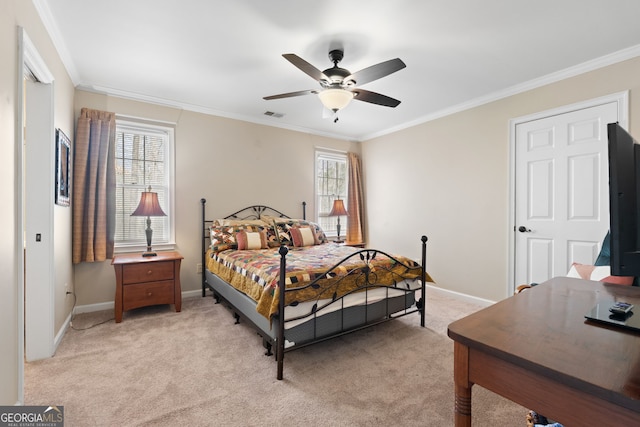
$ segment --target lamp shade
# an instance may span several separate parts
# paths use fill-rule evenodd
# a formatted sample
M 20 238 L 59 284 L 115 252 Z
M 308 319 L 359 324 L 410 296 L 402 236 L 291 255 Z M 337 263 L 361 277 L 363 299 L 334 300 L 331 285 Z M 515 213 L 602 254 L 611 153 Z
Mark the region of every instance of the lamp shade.
M 342 199 L 337 199 L 335 200 L 334 200 L 332 208 L 329 214 L 329 216 L 348 216 L 348 213 L 345 207 Z
M 318 96 L 325 107 L 335 112 L 346 107 L 354 97 L 354 93 L 350 91 L 342 89 L 337 89 L 325 89 L 318 93 Z
M 141 198 L 139 204 L 131 216 L 166 216 L 160 205 L 158 200 L 158 196 L 156 192 L 151 192 L 151 188 L 149 186 L 149 191 L 143 191 L 141 194 Z

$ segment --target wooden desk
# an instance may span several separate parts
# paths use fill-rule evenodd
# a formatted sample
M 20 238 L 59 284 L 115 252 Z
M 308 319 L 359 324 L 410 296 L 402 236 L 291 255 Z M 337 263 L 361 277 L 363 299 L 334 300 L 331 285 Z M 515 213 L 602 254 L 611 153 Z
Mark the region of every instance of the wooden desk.
M 576 426 L 609 425 L 613 426 L 640 425 L 640 333 L 588 321 L 583 316 L 599 302 L 623 300 L 637 305 L 636 314 L 640 316 L 640 288 L 607 284 L 563 277 L 556 278 L 500 302 L 449 325 L 448 334 L 454 341 L 455 426 L 471 426 L 471 389 L 473 384 L 477 384 L 569 427 Z M 523 426 L 527 414 L 523 413 Z

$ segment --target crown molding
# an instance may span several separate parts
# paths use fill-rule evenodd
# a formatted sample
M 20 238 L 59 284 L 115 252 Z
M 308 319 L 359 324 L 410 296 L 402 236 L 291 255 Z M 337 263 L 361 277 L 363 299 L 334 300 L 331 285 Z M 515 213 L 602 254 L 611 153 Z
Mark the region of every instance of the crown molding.
M 32 1 L 55 48 L 62 61 L 64 66 L 67 71 L 74 86 L 79 85 L 79 75 L 75 63 L 66 46 L 61 36 L 52 14 L 47 0 L 32 0 Z
M 503 90 L 494 92 L 485 96 L 476 98 L 433 113 L 395 127 L 377 133 L 364 135 L 363 140 L 371 139 L 399 131 L 470 109 L 551 84 L 634 58 L 640 56 L 640 45 L 636 45 L 589 61 L 584 62 L 575 66 L 556 72 L 516 85 L 510 87 Z

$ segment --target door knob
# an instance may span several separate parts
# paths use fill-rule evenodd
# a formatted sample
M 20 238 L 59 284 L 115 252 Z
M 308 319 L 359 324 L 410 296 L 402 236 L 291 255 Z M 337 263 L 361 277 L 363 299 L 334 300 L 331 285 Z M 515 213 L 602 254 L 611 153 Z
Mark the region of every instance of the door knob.
M 518 231 L 523 233 L 526 232 L 530 232 L 532 231 L 524 226 L 520 226 L 518 229 Z

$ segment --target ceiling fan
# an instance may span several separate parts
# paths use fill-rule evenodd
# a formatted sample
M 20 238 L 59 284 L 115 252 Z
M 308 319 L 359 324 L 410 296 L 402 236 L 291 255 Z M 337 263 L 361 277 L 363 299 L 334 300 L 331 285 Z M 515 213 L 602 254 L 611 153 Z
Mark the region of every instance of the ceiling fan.
M 321 86 L 321 90 L 306 90 L 286 93 L 264 97 L 263 99 L 268 100 L 300 96 L 311 94 L 317 94 L 324 106 L 336 113 L 347 106 L 352 99 L 389 107 L 395 107 L 400 104 L 399 100 L 374 92 L 361 89 L 360 86 L 391 74 L 406 67 L 405 63 L 398 58 L 386 61 L 363 69 L 357 72 L 353 73 L 346 69 L 338 67 L 338 63 L 343 59 L 344 53 L 340 48 L 329 51 L 329 59 L 333 62 L 334 66 L 325 70 L 321 71 L 295 54 L 283 54 L 283 57 L 306 74 L 318 81 Z

